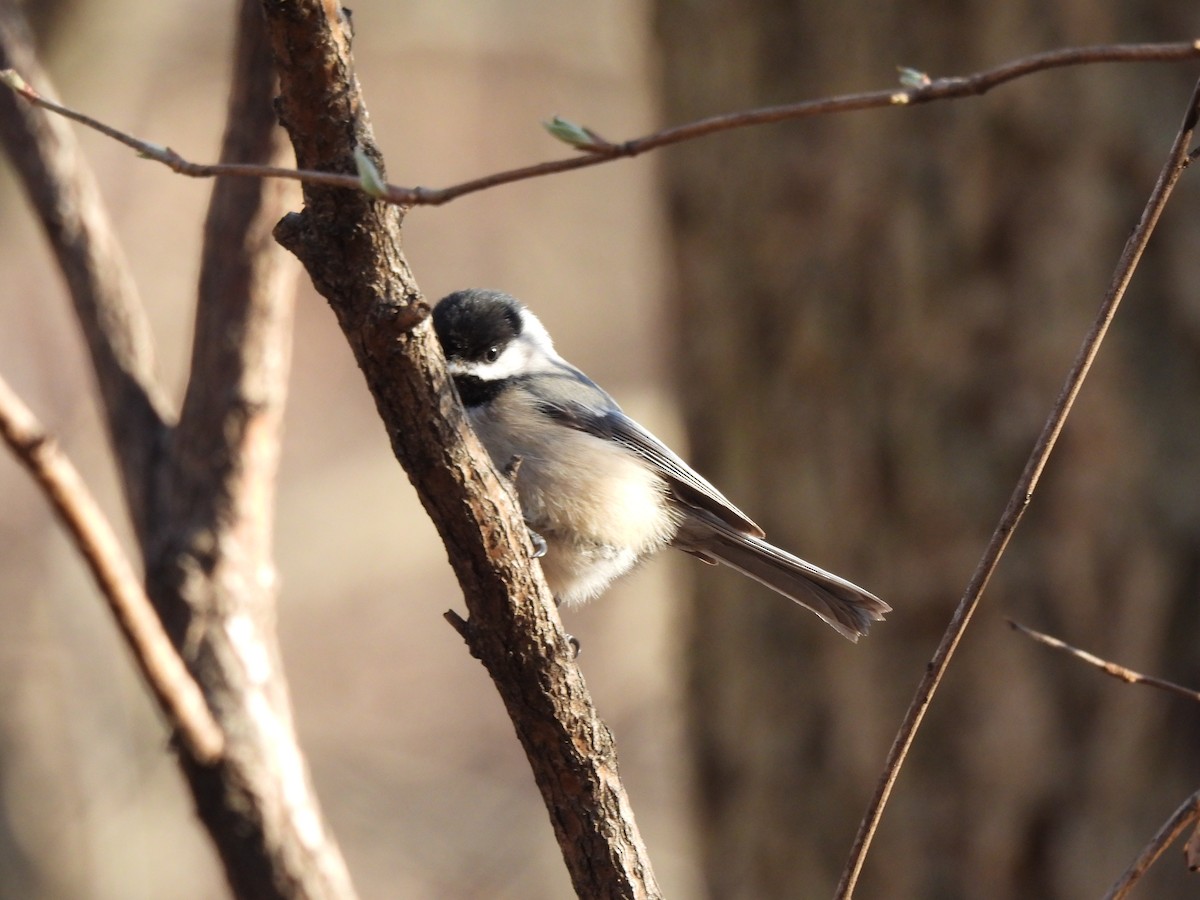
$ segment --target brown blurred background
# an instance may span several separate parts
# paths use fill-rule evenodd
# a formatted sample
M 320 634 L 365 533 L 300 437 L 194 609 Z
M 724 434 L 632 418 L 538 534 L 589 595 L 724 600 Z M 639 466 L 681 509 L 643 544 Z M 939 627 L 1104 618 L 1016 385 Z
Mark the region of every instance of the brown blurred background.
M 1089 67 L 1036 76 L 976 100 L 773 126 L 576 173 L 495 190 L 408 216 L 405 251 L 428 297 L 473 284 L 508 289 L 536 308 L 566 355 L 608 387 L 635 417 L 680 446 L 780 543 L 879 592 L 897 611 L 857 648 L 763 589 L 674 558 L 655 560 L 589 608 L 565 613 L 598 706 L 618 738 L 623 772 L 662 887 L 672 898 L 829 896 L 896 725 L 1031 446 L 1166 152 L 1198 66 Z M 1008 614 L 1135 667 L 1200 686 L 1197 602 L 1200 577 L 1200 252 L 1194 176 L 1186 176 L 1029 515 L 930 714 L 881 830 L 860 897 L 1096 897 L 1197 782 L 1197 709 L 1102 677 L 1008 632 Z M 553 898 L 571 893 L 539 796 L 488 679 L 440 614 L 461 602 L 441 548 L 396 462 L 326 306 L 305 284 L 300 296 L 278 515 L 281 636 L 298 722 L 320 796 L 364 898 Z M 1042 49 L 1090 42 L 1191 39 L 1200 29 L 1192 3 L 1081 3 L 714 3 L 361 2 L 354 4 L 358 69 L 393 182 L 435 186 L 565 153 L 537 124 L 557 112 L 616 140 L 707 113 L 894 84 L 896 64 L 956 75 Z M 15 462 L 0 464 L 0 897 L 206 898 L 226 895 L 214 855 L 194 821 L 154 712 L 81 566 Z M 216 157 L 225 99 L 232 4 L 67 3 L 46 27 L 46 61 L 68 103 L 198 160 Z M 123 519 L 85 362 L 59 278 L 6 168 L 0 163 L 0 369 L 58 435 L 119 522 Z M 181 394 L 207 184 L 178 177 L 86 132 L 82 135 L 154 319 L 164 380 Z M 1192 897 L 1198 885 L 1173 851 L 1159 863 L 1143 896 Z

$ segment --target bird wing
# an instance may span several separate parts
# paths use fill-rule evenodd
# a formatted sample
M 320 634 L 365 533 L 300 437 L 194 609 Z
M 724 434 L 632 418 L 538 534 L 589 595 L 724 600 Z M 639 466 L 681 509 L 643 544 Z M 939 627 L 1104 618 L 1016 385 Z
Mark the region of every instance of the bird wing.
M 572 367 L 566 367 L 570 370 L 561 381 L 540 379 L 537 404 L 543 413 L 570 427 L 623 445 L 644 461 L 669 484 L 674 495 L 682 504 L 706 511 L 737 531 L 760 537 L 764 534 L 761 528 L 735 506 L 714 486 L 700 475 L 655 436 L 626 415 L 608 394 Z

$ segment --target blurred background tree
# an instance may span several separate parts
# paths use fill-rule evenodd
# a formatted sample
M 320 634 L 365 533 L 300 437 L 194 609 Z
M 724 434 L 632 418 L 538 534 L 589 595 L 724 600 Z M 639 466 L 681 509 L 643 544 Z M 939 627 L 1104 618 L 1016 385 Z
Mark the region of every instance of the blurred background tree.
M 672 320 L 694 462 L 755 516 L 777 542 L 876 591 L 897 609 L 859 648 L 832 641 L 808 621 L 718 572 L 696 579 L 688 703 L 706 884 L 712 898 L 828 896 L 894 730 L 1039 431 L 1168 149 L 1196 74 L 1194 65 L 1169 68 L 1083 68 L 1032 79 L 974 101 L 751 130 L 679 148 L 662 159 L 675 260 Z M 1101 653 L 1196 685 L 1200 661 L 1200 476 L 1197 231 L 1194 178 L 1164 221 L 1028 517 L 925 723 L 867 862 L 861 896 L 894 898 L 1098 896 L 1195 784 L 1196 716 L 1177 701 L 1130 690 L 1030 644 L 1002 627 L 1007 614 Z M 898 64 L 941 75 L 967 72 L 1039 47 L 1134 40 L 1196 31 L 1195 12 L 1171 2 L 1137 2 L 1107 15 L 1075 4 L 920 3 L 893 7 L 766 0 L 688 4 L 657 3 L 666 122 L 881 85 Z M 1153 897 L 1194 896 L 1197 884 L 1172 854 L 1140 890 Z
M 691 563 L 654 562 L 566 623 L 584 642 L 587 679 L 620 744 L 622 769 L 664 890 L 673 897 L 823 896 L 830 892 L 900 715 L 1022 464 L 1177 126 L 1194 66 L 1097 66 L 1036 76 L 977 100 L 795 123 L 714 138 L 640 160 L 505 188 L 409 215 L 405 249 L 429 297 L 474 284 L 507 289 L 537 308 L 566 355 L 611 389 L 629 411 L 673 443 L 675 418 L 662 386 L 674 354 L 694 461 L 784 545 L 879 592 L 897 611 L 857 648 L 763 589 Z M 1196 719 L 1173 700 L 1119 686 L 1008 633 L 1005 613 L 1141 669 L 1200 685 L 1196 642 L 1198 381 L 1196 186 L 1184 179 L 1026 522 L 928 720 L 884 821 L 861 897 L 1093 896 L 1106 886 L 1193 785 Z M 306 289 L 297 312 L 296 360 L 279 497 L 280 631 L 302 738 L 322 798 L 363 897 L 563 897 L 570 888 L 524 760 L 487 680 L 440 615 L 459 600 L 442 551 L 394 461 L 365 390 L 323 302 Z M 956 74 L 1049 47 L 1117 40 L 1178 40 L 1198 33 L 1194 9 L 1160 0 L 1100 12 L 1088 4 L 834 4 L 637 2 L 551 7 L 537 0 L 355 5 L 357 65 L 394 181 L 440 185 L 560 153 L 535 123 L 559 112 L 615 140 L 703 114 L 894 84 L 896 64 Z M 16 465 L 0 470 L 0 897 L 220 897 L 222 877 L 190 810 L 152 711 L 78 563 Z M 197 159 L 214 158 L 220 135 L 233 4 L 72 3 L 47 47 L 59 88 L 73 104 Z M 0 164 L 0 356 L 6 375 L 65 443 L 112 511 L 120 508 L 75 329 L 41 239 Z M 154 317 L 166 382 L 182 383 L 198 238 L 209 187 L 151 167 L 106 140 L 83 135 Z M 1143 889 L 1148 897 L 1184 896 L 1195 889 L 1170 855 Z M 698 600 L 677 616 L 675 570 L 694 575 Z

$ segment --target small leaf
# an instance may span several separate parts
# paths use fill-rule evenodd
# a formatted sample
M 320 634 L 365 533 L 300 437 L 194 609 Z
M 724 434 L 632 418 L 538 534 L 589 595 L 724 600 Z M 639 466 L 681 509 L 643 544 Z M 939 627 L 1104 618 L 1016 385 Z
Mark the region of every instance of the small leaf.
M 165 145 L 158 144 L 151 142 L 143 141 L 143 149 L 139 150 L 137 155 L 141 158 L 159 161 L 164 161 L 171 153 L 170 148 Z
M 361 147 L 355 147 L 353 153 L 360 182 L 363 191 L 370 196 L 377 198 L 386 198 L 388 194 L 387 185 L 375 164 Z
M 921 88 L 929 86 L 932 82 L 930 78 L 925 72 L 908 67 L 901 66 L 897 66 L 897 70 L 899 74 L 899 79 L 902 85 L 909 88 Z
M 596 136 L 588 129 L 556 115 L 550 120 L 542 122 L 543 127 L 555 138 L 577 149 L 590 150 L 596 147 Z
M 14 91 L 25 91 L 30 90 L 29 86 L 25 80 L 13 69 L 4 69 L 0 71 L 0 82 Z

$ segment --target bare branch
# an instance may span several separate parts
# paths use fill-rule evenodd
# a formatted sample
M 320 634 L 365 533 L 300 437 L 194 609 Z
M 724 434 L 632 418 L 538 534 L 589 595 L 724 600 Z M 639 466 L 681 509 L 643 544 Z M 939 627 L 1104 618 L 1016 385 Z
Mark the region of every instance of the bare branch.
M 75 544 L 109 606 L 145 680 L 187 752 L 202 766 L 215 764 L 224 750 L 224 737 L 206 703 L 203 694 L 173 646 L 144 591 L 113 530 L 74 466 L 6 382 L 0 377 L 0 434 L 15 456 L 32 475 Z
M 1200 790 L 1187 799 L 1154 837 L 1106 895 L 1107 900 L 1121 900 L 1167 848 L 1189 824 L 1200 821 Z M 1129 684 L 1140 684 L 1160 689 L 1194 701 L 1200 701 L 1200 693 L 1172 682 L 1137 672 L 1074 647 L 1059 639 L 1042 633 L 1009 619 L 1008 623 L 1013 629 L 1023 633 L 1038 642 L 1062 651 L 1109 675 Z M 1200 825 L 1197 826 L 1184 848 L 1186 865 L 1193 871 L 1200 867 Z
M 178 174 L 198 178 L 208 178 L 226 176 L 241 176 L 258 179 L 278 178 L 352 189 L 361 189 L 361 180 L 357 177 L 262 164 L 242 162 L 199 163 L 187 160 L 168 146 L 144 140 L 45 96 L 24 77 L 22 72 L 29 72 L 25 65 L 20 71 L 12 66 L 0 71 L 0 82 L 33 105 L 79 123 L 132 149 L 141 157 L 163 164 Z M 45 84 L 43 77 L 34 77 L 38 84 Z
M 304 212 L 287 217 L 277 230 L 278 238 L 301 258 L 318 290 L 328 299 L 364 373 L 394 448 L 448 549 L 471 617 L 459 629 L 494 681 L 525 750 L 578 895 L 590 897 L 661 897 L 617 769 L 614 740 L 595 710 L 540 573 L 530 564 L 527 532 L 515 503 L 471 430 L 447 376 L 442 355 L 428 322 L 428 308 L 400 251 L 400 217 L 397 209 L 366 196 L 306 183 Z M 281 81 L 279 109 L 301 167 L 356 172 L 355 150 L 363 152 L 377 170 L 383 171 L 343 28 L 334 8 L 317 0 L 263 0 Z
M 618 144 L 603 143 L 587 155 L 542 163 L 498 173 L 442 189 L 411 188 L 402 203 L 439 205 L 467 194 L 526 179 L 583 168 L 616 159 L 633 157 L 648 151 L 726 131 L 817 116 L 978 96 L 1000 85 L 1032 73 L 1060 67 L 1105 62 L 1162 61 L 1200 57 L 1200 41 L 1190 43 L 1117 45 L 1064 49 L 1022 58 L 976 74 L 935 79 L 925 86 L 845 95 L 720 115 L 663 130 Z
M 251 583 L 271 569 L 271 520 L 289 364 L 295 275 L 299 272 L 294 259 L 275 242 L 271 232 L 293 198 L 291 186 L 279 181 L 221 178 L 215 184 L 205 225 L 191 370 L 170 459 L 171 526 L 193 542 L 201 531 L 210 546 L 222 547 L 234 540 L 240 548 L 223 562 L 242 569 L 241 581 Z M 257 2 L 244 2 L 242 8 L 221 159 L 280 161 L 289 153 L 285 134 L 278 126 L 271 103 L 275 90 L 274 68 L 262 34 L 262 14 Z
M 1021 632 L 1038 642 L 1063 651 L 1098 669 L 1103 672 L 1129 684 L 1141 684 L 1163 690 L 1194 701 L 1200 701 L 1200 693 L 1172 682 L 1139 673 L 1076 648 L 1057 638 L 1042 633 L 1009 619 L 1008 623 L 1013 629 Z
M 585 126 L 572 126 L 589 139 L 568 141 L 584 154 L 502 171 L 443 188 L 408 187 L 386 184 L 376 190 L 367 186 L 360 174 L 340 174 L 311 169 L 292 169 L 243 163 L 201 164 L 189 161 L 168 147 L 139 139 L 86 115 L 42 97 L 15 72 L 1 74 L 5 83 L 27 100 L 98 131 L 177 172 L 190 177 L 236 176 L 292 179 L 308 184 L 364 191 L 386 202 L 406 207 L 443 204 L 462 196 L 514 182 L 585 168 L 726 131 L 817 116 L 980 96 L 996 87 L 1031 74 L 1057 68 L 1100 63 L 1181 61 L 1200 57 L 1200 41 L 1172 43 L 1121 44 L 1061 49 L 1027 56 L 972 74 L 934 79 L 901 66 L 901 73 L 912 72 L 920 78 L 902 79 L 902 88 L 844 95 L 713 116 L 618 143 L 607 141 Z
M 203 166 L 74 112 L 13 81 L 12 86 L 27 100 L 93 127 L 188 176 L 234 175 L 293 179 L 305 183 L 306 211 L 281 223 L 279 239 L 303 259 L 319 289 L 328 297 L 363 369 L 396 450 L 450 549 L 472 617 L 453 623 L 496 682 L 529 757 L 577 889 L 582 894 L 659 895 L 617 771 L 612 738 L 594 710 L 541 579 L 526 559 L 524 528 L 510 496 L 465 424 L 425 319 L 429 311 L 398 248 L 400 213 L 371 199 L 353 154 L 358 149 L 382 172 L 335 7 L 312 0 L 263 0 L 284 74 L 282 113 L 295 142 L 302 171 L 255 163 Z M 246 572 L 222 544 L 208 558 L 174 532 L 162 547 L 151 542 L 159 507 L 203 513 L 214 534 L 232 537 L 231 521 L 253 526 L 249 560 L 269 561 L 267 508 L 274 471 L 285 359 L 279 360 L 288 313 L 278 301 L 254 310 L 257 252 L 245 256 L 226 308 L 219 227 L 252 210 L 240 228 L 260 235 L 264 200 L 240 200 L 222 187 L 212 206 L 192 381 L 171 456 L 166 503 L 148 495 L 170 432 L 153 377 L 148 331 L 89 182 L 60 187 L 80 164 L 58 127 L 47 129 L 42 115 L 23 116 L 8 95 L 0 97 L 0 126 L 20 167 L 23 154 L 33 160 L 25 176 L 50 231 L 71 282 L 96 366 L 136 526 L 147 553 L 160 610 L 170 609 L 183 640 L 194 611 L 211 612 L 230 592 L 223 566 L 206 580 L 188 581 L 187 566 L 196 561 L 226 563 L 238 579 Z M 216 837 L 235 887 L 248 895 L 281 896 L 285 890 L 351 897 L 348 875 L 320 819 L 295 740 L 273 640 L 258 607 L 198 633 L 194 664 L 222 690 L 218 713 L 236 723 L 237 745 L 210 771 L 189 770 L 198 807 Z M 1093 62 L 1181 59 L 1200 57 L 1200 43 L 1080 48 L 1033 56 L 964 78 L 912 79 L 915 87 L 844 96 L 714 117 L 617 144 L 599 138 L 578 144 L 585 155 L 514 169 L 439 190 L 383 186 L 386 202 L 402 205 L 437 204 L 502 184 L 582 168 L 731 129 L 827 114 L 972 96 L 1034 71 Z M 1110 294 L 1028 465 L 910 709 L 843 879 L 848 897 L 908 746 L 989 578 L 1029 498 L 1154 222 L 1144 219 L 1126 251 L 1127 270 Z M 9 29 L 12 0 L 0 0 L 0 67 L 16 66 L 40 85 L 48 83 Z M 261 653 L 269 669 L 265 686 L 234 683 L 237 668 Z M 223 313 L 238 319 L 233 347 L 219 346 Z M 246 817 L 229 802 L 229 793 L 245 790 L 252 797 Z M 271 586 L 255 583 L 239 601 L 271 599 Z M 87 234 L 94 246 L 73 247 L 55 231 Z M 70 226 L 50 220 L 55 204 L 76 213 Z M 228 377 L 209 388 L 199 382 L 229 363 Z M 254 155 L 227 139 L 223 159 Z M 110 285 L 112 300 L 88 296 L 98 281 Z M 219 457 L 211 467 L 190 468 L 215 446 Z M 1179 172 L 1176 167 L 1154 208 L 1154 219 Z M 201 492 L 215 485 L 222 501 L 206 504 Z M 43 159 L 61 160 L 55 173 L 37 170 Z M 219 834 L 247 835 L 222 846 Z M 38 128 L 53 137 L 39 145 Z
M 169 413 L 155 376 L 151 331 L 126 260 L 117 241 L 94 180 L 70 128 L 58 118 L 18 100 L 7 91 L 0 91 L 0 136 L 45 231 L 66 279 L 87 344 L 102 397 L 106 421 L 136 532 L 143 541 L 153 532 L 152 474 L 167 435 Z M 37 63 L 25 24 L 12 0 L 0 0 L 0 68 L 18 67 L 46 87 L 50 81 Z
M 1200 791 L 1196 791 L 1181 805 L 1154 836 L 1125 872 L 1113 885 L 1105 896 L 1105 900 L 1122 900 L 1158 858 L 1190 824 L 1200 819 Z
M 61 121 L 0 91 L 0 126 L 19 157 L 71 285 L 92 351 L 146 564 L 146 590 L 165 630 L 204 689 L 225 741 L 221 756 L 180 757 L 199 814 L 214 840 L 234 892 L 239 896 L 353 898 L 354 890 L 338 848 L 322 817 L 296 737 L 274 630 L 274 581 L 270 555 L 271 512 L 287 366 L 291 311 L 284 254 L 274 245 L 270 230 L 284 209 L 279 183 L 218 182 L 208 220 L 192 372 L 181 423 L 172 430 L 159 413 L 150 376 L 149 332 L 92 188 Z M 242 0 L 225 156 L 270 160 L 281 144 L 271 109 L 274 80 L 256 0 Z M 0 63 L 17 64 L 45 84 L 29 47 L 18 40 L 20 19 L 8 0 L 0 0 Z
M 235 895 L 258 898 L 352 898 L 356 895 L 345 862 L 321 811 L 297 737 L 275 627 L 276 578 L 270 550 L 273 504 L 288 365 L 292 311 L 291 278 L 296 268 L 272 239 L 271 229 L 285 209 L 282 183 L 223 179 L 216 183 L 206 222 L 192 365 L 181 417 L 164 462 L 160 488 L 161 529 L 147 548 L 147 586 L 169 630 L 205 689 L 228 738 L 223 764 L 212 772 L 184 766 L 200 817 L 214 841 Z M 232 82 L 222 156 L 267 162 L 282 155 L 284 142 L 273 113 L 274 75 L 258 0 L 240 0 Z
M 1166 161 L 1139 220 L 1124 247 L 1109 288 L 1090 329 L 1068 373 L 1058 397 L 996 527 L 939 644 L 926 668 L 887 757 L 884 769 L 857 833 L 835 895 L 838 899 L 851 897 L 872 839 L 909 748 L 975 609 L 1030 501 L 1075 400 L 1095 358 L 1143 252 L 1172 191 L 1189 160 L 1189 150 L 1200 112 L 1200 81 L 1188 102 L 1187 110 Z

